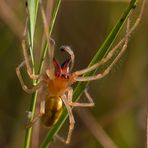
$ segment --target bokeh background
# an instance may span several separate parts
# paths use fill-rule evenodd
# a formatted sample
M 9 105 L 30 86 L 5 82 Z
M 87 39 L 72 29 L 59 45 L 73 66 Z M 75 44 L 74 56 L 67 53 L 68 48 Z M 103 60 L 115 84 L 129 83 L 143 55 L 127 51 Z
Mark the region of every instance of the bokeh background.
M 72 136 L 72 140 L 69 146 L 66 146 L 56 139 L 49 147 L 56 148 L 100 148 L 104 147 L 100 141 L 111 144 L 108 148 L 116 147 L 121 148 L 142 148 L 146 147 L 146 119 L 148 92 L 148 18 L 147 14 L 148 4 L 146 4 L 144 14 L 140 24 L 131 36 L 127 51 L 120 60 L 114 67 L 109 75 L 100 80 L 91 82 L 89 86 L 89 91 L 95 102 L 95 107 L 90 109 L 77 108 L 73 109 L 76 122 L 75 129 Z M 25 130 L 24 126 L 25 120 L 25 112 L 29 109 L 31 95 L 26 94 L 21 87 L 15 72 L 15 68 L 23 59 L 21 44 L 21 39 L 26 16 L 25 7 L 25 0 L 1 0 L 0 3 L 0 147 L 5 148 L 22 148 L 24 143 Z M 60 8 L 52 36 L 56 43 L 56 57 L 62 61 L 66 57 L 57 49 L 62 45 L 70 45 L 76 56 L 76 61 L 74 70 L 77 70 L 86 67 L 118 19 L 128 4 L 129 1 L 125 0 L 103 0 L 64 0 Z M 40 40 L 42 36 L 42 23 L 39 13 L 36 32 L 35 43 L 35 51 L 34 55 L 37 61 L 41 51 L 41 44 Z M 68 130 L 68 122 L 67 122 L 60 133 L 65 138 Z M 138 14 L 140 3 L 132 16 L 132 23 Z M 33 140 L 32 147 L 36 148 L 38 143 L 38 138 Z M 117 37 L 118 42 L 124 34 L 124 31 Z M 25 77 L 26 83 L 31 81 Z M 39 138 L 39 139 L 43 139 L 42 133 Z

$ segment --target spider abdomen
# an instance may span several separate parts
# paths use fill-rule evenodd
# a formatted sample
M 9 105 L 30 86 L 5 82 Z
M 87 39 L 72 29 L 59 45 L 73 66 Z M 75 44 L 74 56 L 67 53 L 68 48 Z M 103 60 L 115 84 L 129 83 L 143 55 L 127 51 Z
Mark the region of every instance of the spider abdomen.
M 41 120 L 42 122 L 46 127 L 50 127 L 56 123 L 60 116 L 63 110 L 62 104 L 62 100 L 58 97 L 48 97 L 45 101 L 45 113 L 42 115 Z

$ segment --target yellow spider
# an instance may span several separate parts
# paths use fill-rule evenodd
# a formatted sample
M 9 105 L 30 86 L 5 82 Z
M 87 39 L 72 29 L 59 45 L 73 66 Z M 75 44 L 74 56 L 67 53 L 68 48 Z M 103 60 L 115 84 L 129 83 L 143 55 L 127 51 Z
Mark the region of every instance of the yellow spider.
M 94 103 L 92 99 L 86 90 L 85 89 L 85 94 L 88 99 L 89 103 L 85 103 L 73 102 L 72 100 L 73 94 L 73 90 L 71 86 L 74 83 L 80 81 L 89 81 L 96 80 L 100 79 L 104 77 L 109 73 L 113 66 L 120 58 L 123 53 L 127 47 L 128 41 L 128 39 L 130 35 L 135 29 L 139 23 L 142 14 L 143 8 L 142 6 L 140 14 L 133 26 L 130 29 L 129 22 L 128 20 L 127 22 L 127 26 L 125 38 L 124 36 L 115 47 L 111 49 L 109 53 L 100 61 L 93 65 L 84 69 L 78 71 L 72 72 L 71 71 L 74 65 L 74 59 L 75 57 L 73 52 L 69 46 L 63 46 L 62 45 L 61 50 L 66 52 L 70 55 L 70 59 L 66 59 L 64 63 L 60 65 L 58 61 L 55 59 L 54 54 L 54 44 L 55 46 L 54 40 L 49 37 L 48 32 L 48 25 L 43 7 L 41 1 L 40 2 L 41 12 L 43 20 L 45 34 L 48 42 L 49 54 L 49 65 L 44 72 L 40 75 L 34 75 L 32 72 L 27 53 L 26 40 L 27 29 L 28 21 L 28 17 L 27 19 L 25 27 L 23 37 L 24 35 L 24 39 L 22 41 L 22 46 L 24 57 L 25 60 L 16 68 L 16 72 L 23 89 L 25 91 L 28 93 L 32 93 L 37 90 L 43 87 L 45 87 L 47 92 L 46 91 L 46 95 L 42 100 L 40 104 L 40 110 L 39 115 L 32 120 L 30 124 L 31 126 L 33 122 L 35 122 L 39 117 L 45 126 L 50 127 L 54 125 L 56 123 L 60 116 L 63 110 L 63 103 L 66 107 L 68 112 L 70 125 L 69 126 L 69 130 L 68 135 L 65 141 L 67 143 L 71 142 L 70 141 L 75 122 L 72 111 L 72 107 L 78 106 L 85 107 L 90 107 L 94 106 Z M 23 79 L 20 73 L 20 68 L 24 66 L 25 65 L 26 65 L 27 71 L 30 78 L 35 80 L 39 80 L 38 84 L 32 88 L 28 88 L 24 83 Z M 108 67 L 101 73 L 95 74 L 97 75 L 84 77 L 82 75 L 94 70 L 107 62 L 112 58 L 115 53 L 115 52 L 119 47 L 121 48 L 120 52 L 119 52 Z M 143 1 L 143 5 L 144 7 L 144 3 Z

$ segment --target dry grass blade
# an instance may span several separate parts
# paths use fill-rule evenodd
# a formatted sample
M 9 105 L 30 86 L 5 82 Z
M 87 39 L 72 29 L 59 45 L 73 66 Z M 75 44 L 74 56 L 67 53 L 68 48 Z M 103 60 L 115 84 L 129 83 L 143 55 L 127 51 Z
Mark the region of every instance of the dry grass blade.
M 116 144 L 112 141 L 112 140 L 104 130 L 101 125 L 97 122 L 91 114 L 91 113 L 84 109 L 82 110 L 78 109 L 80 110 L 77 110 L 78 114 L 83 122 L 89 130 L 98 141 L 103 147 L 104 148 L 117 148 Z

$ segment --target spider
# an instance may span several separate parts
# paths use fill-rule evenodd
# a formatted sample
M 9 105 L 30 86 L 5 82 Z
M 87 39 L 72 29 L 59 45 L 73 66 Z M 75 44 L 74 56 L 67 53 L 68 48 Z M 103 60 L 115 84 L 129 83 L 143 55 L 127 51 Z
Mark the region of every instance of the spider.
M 59 61 L 55 59 L 54 55 L 54 51 L 55 45 L 54 40 L 49 37 L 48 30 L 48 24 L 46 18 L 45 12 L 43 8 L 42 1 L 40 1 L 40 8 L 42 16 L 43 22 L 44 30 L 48 44 L 49 52 L 49 64 L 45 71 L 42 74 L 38 75 L 33 74 L 29 61 L 29 57 L 27 53 L 26 39 L 28 20 L 27 16 L 25 28 L 23 34 L 22 46 L 24 58 L 25 60 L 16 68 L 16 72 L 22 87 L 24 91 L 30 94 L 41 88 L 45 87 L 47 96 L 43 98 L 40 103 L 40 109 L 39 113 L 30 123 L 31 127 L 36 120 L 40 118 L 43 124 L 47 127 L 52 127 L 58 120 L 63 110 L 63 103 L 68 111 L 69 119 L 69 129 L 67 137 L 65 140 L 66 144 L 70 142 L 73 129 L 74 129 L 75 120 L 72 111 L 72 107 L 93 107 L 94 103 L 92 99 L 87 90 L 84 91 L 85 95 L 88 100 L 88 103 L 81 103 L 72 101 L 73 94 L 73 90 L 71 86 L 74 83 L 80 81 L 88 81 L 97 80 L 102 78 L 106 76 L 111 70 L 114 65 L 120 58 L 126 49 L 128 43 L 128 39 L 131 34 L 135 29 L 139 23 L 143 10 L 143 6 L 139 16 L 136 21 L 131 28 L 129 24 L 129 18 L 127 22 L 127 27 L 125 36 L 119 41 L 119 43 L 106 54 L 102 60 L 91 66 L 84 69 L 72 72 L 73 65 L 74 67 L 75 56 L 72 50 L 69 46 L 62 46 L 61 51 L 67 52 L 70 56 L 70 58 L 66 59 L 60 66 Z M 39 80 L 39 83 L 31 88 L 28 88 L 25 84 L 21 75 L 20 70 L 23 66 L 26 66 L 27 72 L 31 79 L 35 80 Z M 93 71 L 97 68 L 103 65 L 112 59 L 114 58 L 111 63 L 104 71 L 93 76 L 83 76 L 83 74 Z M 121 47 L 120 51 L 114 57 L 116 50 Z

